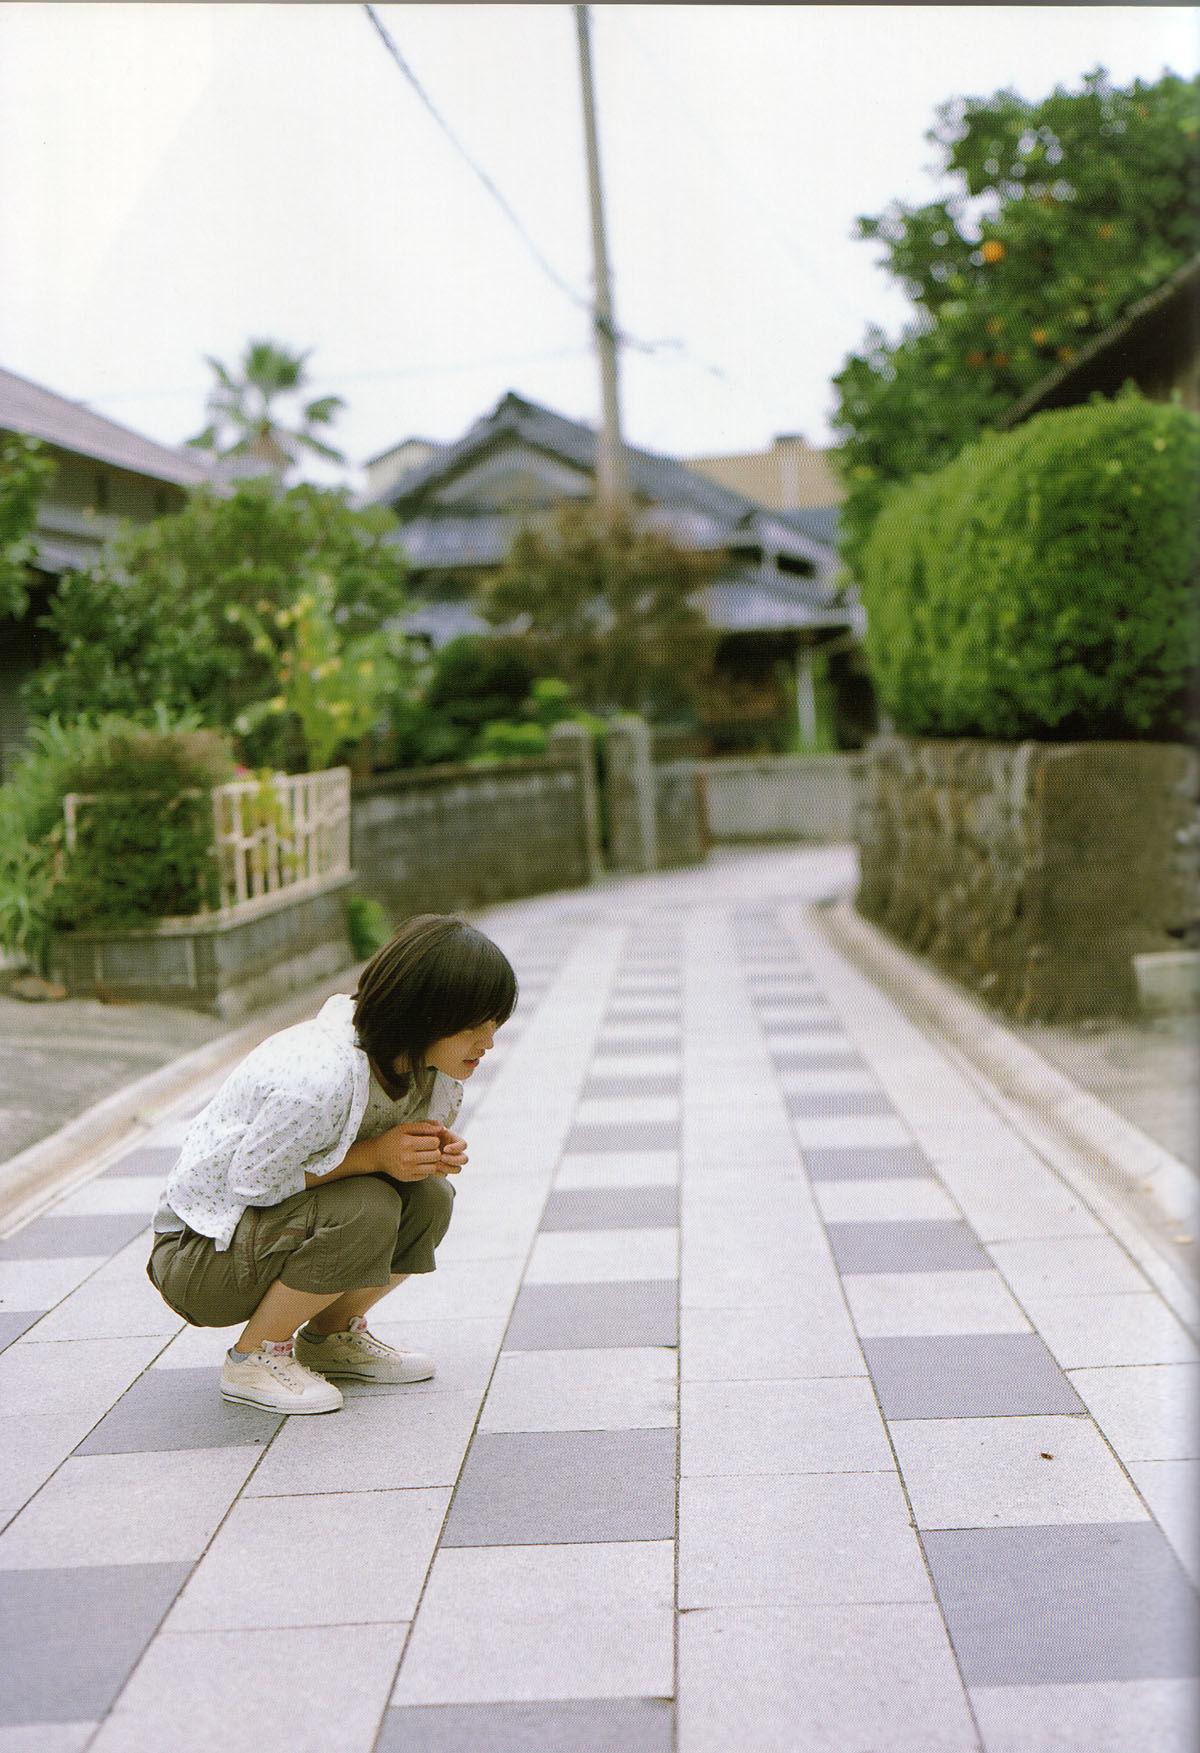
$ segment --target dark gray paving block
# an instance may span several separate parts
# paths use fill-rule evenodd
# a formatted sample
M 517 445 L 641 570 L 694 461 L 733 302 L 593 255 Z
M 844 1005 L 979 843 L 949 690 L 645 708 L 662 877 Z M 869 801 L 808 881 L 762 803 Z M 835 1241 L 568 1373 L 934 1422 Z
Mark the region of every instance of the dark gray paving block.
M 147 1146 L 127 1153 L 121 1157 L 98 1178 L 112 1176 L 123 1177 L 140 1176 L 164 1179 L 180 1155 L 178 1146 Z
M 802 1157 L 810 1178 L 815 1181 L 840 1180 L 879 1180 L 883 1179 L 929 1177 L 931 1172 L 928 1162 L 916 1147 L 838 1148 L 802 1149 Z
M 983 1250 L 969 1225 L 962 1221 L 936 1220 L 834 1222 L 825 1226 L 836 1263 L 842 1274 L 916 1271 L 923 1272 L 951 1270 L 994 1270 L 994 1263 Z
M 95 1721 L 105 1715 L 190 1573 L 190 1562 L 0 1571 L 0 1619 L 5 1660 L 0 1666 L 0 1724 Z
M 1159 1528 L 1150 1522 L 975 1529 L 926 1532 L 922 1537 L 960 1668 L 968 1686 L 1063 1684 L 1194 1677 L 1200 1673 L 1200 1600 Z
M 628 1098 L 664 1095 L 678 1095 L 680 1090 L 680 1078 L 678 1074 L 595 1074 L 588 1079 L 581 1093 L 585 1099 L 623 1097 Z
M 868 1070 L 868 1063 L 847 1040 L 847 1045 L 809 1054 L 802 1053 L 792 1049 L 780 1048 L 772 1054 L 772 1062 L 778 1071 Z
M 1084 1413 L 1085 1409 L 1069 1380 L 1037 1334 L 985 1334 L 863 1338 L 861 1342 L 885 1417 L 891 1420 Z
M 612 1002 L 604 1013 L 604 1025 L 627 1025 L 652 1027 L 663 1024 L 679 1025 L 681 1013 L 679 1003 L 664 1004 L 656 1001 L 653 1005 L 630 1006 L 619 1002 Z
M 526 1702 L 504 1702 L 393 1708 L 386 1712 L 374 1753 L 670 1753 L 674 1745 L 674 1705 L 670 1699 L 605 1698 Z
M 769 1047 L 774 1040 L 798 1035 L 846 1033 L 839 1017 L 832 1010 L 828 1014 L 814 1015 L 810 1010 L 791 1019 L 773 1019 L 763 1027 L 763 1033 Z M 848 1033 L 845 1037 L 849 1046 L 850 1040 Z
M 44 1259 L 79 1256 L 105 1256 L 113 1254 L 149 1226 L 148 1216 L 136 1213 L 97 1215 L 48 1215 L 37 1218 L 24 1228 L 0 1243 L 0 1259 Z
M 78 1455 L 164 1451 L 244 1445 L 266 1446 L 282 1421 L 280 1416 L 257 1408 L 228 1403 L 220 1397 L 218 1370 L 206 1367 L 151 1370 L 142 1375 L 74 1451 Z
M 893 1115 L 896 1111 L 884 1091 L 841 1091 L 790 1093 L 786 1096 L 787 1111 L 793 1118 L 860 1117 L 882 1115 Z
M 597 1036 L 595 1050 L 597 1054 L 618 1054 L 622 1056 L 632 1056 L 677 1051 L 680 1045 L 681 1029 L 676 1027 L 654 1031 L 648 1027 L 647 1033 L 636 1036 L 601 1033 Z
M 678 1342 L 678 1284 L 674 1279 L 655 1280 L 525 1284 L 519 1295 L 504 1340 L 504 1351 L 646 1347 L 675 1347 Z
M 632 1429 L 616 1431 L 477 1432 L 460 1476 L 442 1538 L 442 1546 L 540 1545 L 675 1539 L 676 1432 L 670 1429 Z
M 543 1231 L 676 1227 L 679 1221 L 678 1190 L 671 1185 L 621 1188 L 569 1189 L 550 1193 L 539 1227 Z
M 673 1150 L 678 1148 L 680 1133 L 678 1121 L 643 1121 L 631 1120 L 612 1122 L 588 1122 L 574 1125 L 568 1135 L 564 1149 L 569 1154 L 611 1153 L 623 1155 L 633 1151 Z
M 18 1338 L 43 1316 L 46 1310 L 20 1311 L 3 1309 L 0 1313 L 0 1350 L 4 1349 Z

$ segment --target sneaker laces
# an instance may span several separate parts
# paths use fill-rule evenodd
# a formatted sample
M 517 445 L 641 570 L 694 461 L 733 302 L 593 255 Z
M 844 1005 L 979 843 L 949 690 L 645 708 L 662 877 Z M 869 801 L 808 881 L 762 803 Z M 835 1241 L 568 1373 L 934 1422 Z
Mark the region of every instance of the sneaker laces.
M 294 1357 L 294 1343 L 291 1339 L 281 1342 L 263 1342 L 260 1348 L 262 1362 L 279 1382 L 290 1391 L 303 1394 L 308 1384 L 315 1379 L 313 1373 Z
M 390 1346 L 368 1331 L 365 1316 L 352 1318 L 347 1333 L 363 1348 L 378 1358 L 385 1359 L 403 1355 L 398 1348 Z

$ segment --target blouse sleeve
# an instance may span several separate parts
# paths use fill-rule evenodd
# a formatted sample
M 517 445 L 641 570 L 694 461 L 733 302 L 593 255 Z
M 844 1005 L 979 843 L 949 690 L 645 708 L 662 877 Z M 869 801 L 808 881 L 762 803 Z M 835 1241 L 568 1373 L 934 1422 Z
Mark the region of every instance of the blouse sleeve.
M 228 1169 L 228 1186 L 233 1196 L 253 1206 L 271 1206 L 305 1189 L 305 1175 L 322 1176 L 339 1165 L 354 1138 L 351 1122 L 352 1091 L 348 1088 L 336 1098 L 316 1101 L 282 1090 L 268 1093 L 237 1145 Z

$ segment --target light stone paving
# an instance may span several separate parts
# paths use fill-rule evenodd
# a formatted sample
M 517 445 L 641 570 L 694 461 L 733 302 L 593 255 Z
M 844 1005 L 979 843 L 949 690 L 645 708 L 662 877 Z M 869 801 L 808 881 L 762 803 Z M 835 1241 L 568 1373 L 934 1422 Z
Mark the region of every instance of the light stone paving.
M 1183 1753 L 1195 1746 L 1199 1642 L 1181 1621 L 1200 1571 L 1197 1347 L 1127 1248 L 887 995 L 829 949 L 805 903 L 844 891 L 852 870 L 843 849 L 715 855 L 705 868 L 524 901 L 480 917 L 522 975 L 523 1005 L 463 1106 L 471 1152 L 437 1273 L 412 1280 L 377 1308 L 375 1332 L 438 1358 L 434 1380 L 402 1389 L 347 1384 L 341 1413 L 288 1421 L 221 1405 L 215 1378 L 230 1332 L 190 1329 L 166 1310 L 143 1275 L 156 1162 L 209 1093 L 202 1085 L 133 1144 L 0 1251 L 0 1590 L 22 1605 L 6 1635 L 17 1653 L 0 1680 L 0 1753 L 389 1753 L 419 1747 L 485 1753 L 493 1732 L 532 1753 L 756 1753 Z M 988 1650 L 999 1640 L 1005 1685 L 991 1684 Z

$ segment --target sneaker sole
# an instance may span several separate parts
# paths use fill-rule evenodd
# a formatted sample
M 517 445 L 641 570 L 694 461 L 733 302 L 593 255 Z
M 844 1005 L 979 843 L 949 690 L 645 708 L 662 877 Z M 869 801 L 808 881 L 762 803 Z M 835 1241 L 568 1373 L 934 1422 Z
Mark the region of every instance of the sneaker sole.
M 299 1405 L 286 1407 L 222 1388 L 220 1397 L 227 1402 L 246 1405 L 283 1416 L 312 1415 L 334 1412 L 342 1409 L 342 1405 Z
M 322 1368 L 313 1363 L 306 1363 L 305 1367 L 327 1379 L 342 1379 L 374 1383 L 381 1385 L 409 1385 L 432 1379 L 437 1371 L 432 1369 L 424 1374 L 399 1377 L 381 1375 L 369 1372 L 334 1366 Z

